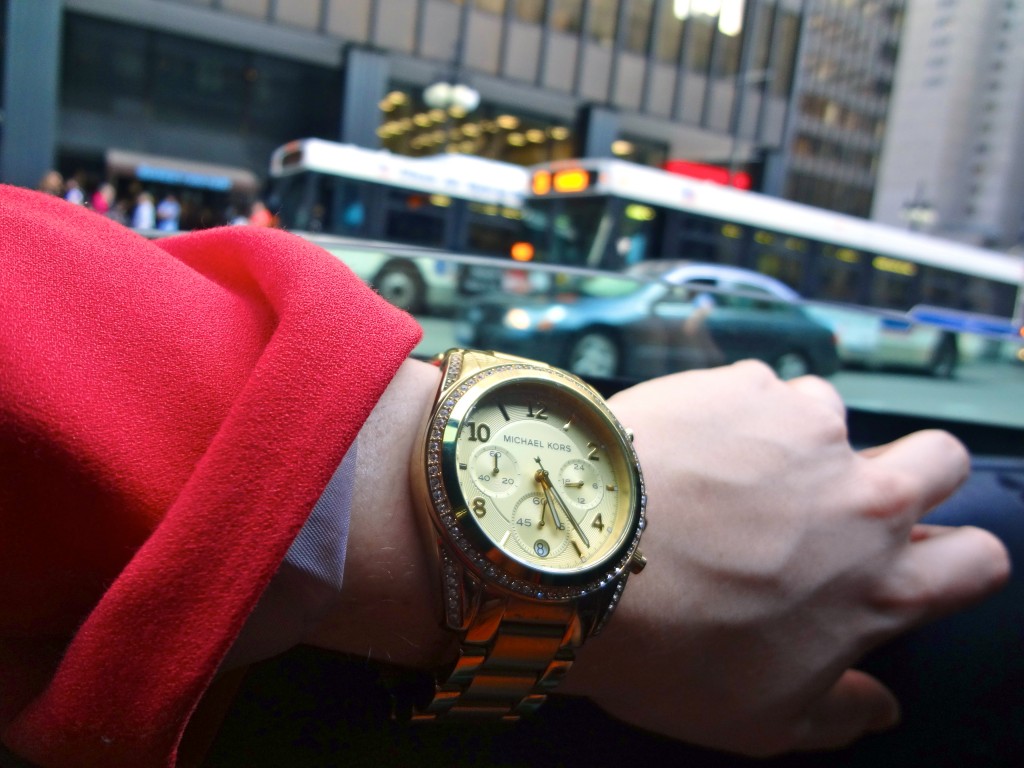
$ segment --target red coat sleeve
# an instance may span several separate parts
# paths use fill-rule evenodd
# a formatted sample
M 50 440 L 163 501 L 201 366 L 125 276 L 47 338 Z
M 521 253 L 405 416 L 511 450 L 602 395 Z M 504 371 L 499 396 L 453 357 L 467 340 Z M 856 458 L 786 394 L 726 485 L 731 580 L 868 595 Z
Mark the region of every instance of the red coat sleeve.
M 272 230 L 233 226 L 150 242 L 94 213 L 27 190 L 0 186 L 0 736 L 9 748 L 41 766 L 171 765 L 184 726 L 237 633 L 365 419 L 420 334 L 414 320 L 383 302 L 336 259 L 300 238 Z

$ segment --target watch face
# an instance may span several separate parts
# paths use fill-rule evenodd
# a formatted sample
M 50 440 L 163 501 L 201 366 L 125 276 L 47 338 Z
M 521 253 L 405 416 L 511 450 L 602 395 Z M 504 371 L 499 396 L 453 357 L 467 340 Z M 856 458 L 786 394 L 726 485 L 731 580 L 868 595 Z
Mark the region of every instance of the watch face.
M 463 554 L 494 581 L 555 587 L 554 591 L 535 593 L 535 597 L 558 596 L 558 587 L 571 588 L 578 594 L 601 586 L 624 568 L 638 540 L 643 511 L 639 476 L 630 442 L 604 405 L 592 399 L 574 379 L 558 371 L 520 368 L 513 371 L 484 372 L 448 400 L 449 411 L 443 418 L 442 480 L 451 511 L 447 523 L 452 541 Z

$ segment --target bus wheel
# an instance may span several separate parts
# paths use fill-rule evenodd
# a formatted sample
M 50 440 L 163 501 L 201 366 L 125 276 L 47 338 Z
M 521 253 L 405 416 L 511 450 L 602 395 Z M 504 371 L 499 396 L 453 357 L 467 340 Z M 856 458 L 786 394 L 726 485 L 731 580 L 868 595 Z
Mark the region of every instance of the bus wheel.
M 957 345 L 955 336 L 948 334 L 944 334 L 933 352 L 927 371 L 933 376 L 940 378 L 953 378 L 959 362 Z
M 620 361 L 620 352 L 617 342 L 608 335 L 599 331 L 588 331 L 578 337 L 570 348 L 566 367 L 572 372 L 582 377 L 612 378 L 619 373 Z
M 805 356 L 797 351 L 782 353 L 773 363 L 772 366 L 781 380 L 790 380 L 811 373 L 811 367 Z
M 426 288 L 423 278 L 414 265 L 403 261 L 396 260 L 386 263 L 373 280 L 372 287 L 391 304 L 410 313 L 415 314 L 422 312 L 424 308 Z

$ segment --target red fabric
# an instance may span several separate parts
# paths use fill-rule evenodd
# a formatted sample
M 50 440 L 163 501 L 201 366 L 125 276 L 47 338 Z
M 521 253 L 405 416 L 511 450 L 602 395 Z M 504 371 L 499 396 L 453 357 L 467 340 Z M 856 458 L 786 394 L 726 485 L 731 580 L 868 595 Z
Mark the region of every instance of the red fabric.
M 274 230 L 234 226 L 150 242 L 92 212 L 30 191 L 0 186 L 0 735 L 9 749 L 42 766 L 170 765 L 185 724 L 231 643 L 372 407 L 420 335 L 414 320 L 385 304 L 332 256 L 299 238 Z

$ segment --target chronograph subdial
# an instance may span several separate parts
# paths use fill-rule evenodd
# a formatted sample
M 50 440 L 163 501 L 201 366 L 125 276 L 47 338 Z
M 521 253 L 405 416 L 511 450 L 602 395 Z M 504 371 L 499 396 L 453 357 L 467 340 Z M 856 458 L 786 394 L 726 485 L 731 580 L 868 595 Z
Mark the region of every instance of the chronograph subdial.
M 600 503 L 604 495 L 605 486 L 595 466 L 592 462 L 581 459 L 573 459 L 563 464 L 558 477 L 559 489 L 561 496 L 566 502 L 584 510 L 591 509 Z
M 513 512 L 513 532 L 515 541 L 530 556 L 544 559 L 556 556 L 566 548 L 569 542 L 568 533 L 564 527 L 559 528 L 555 521 L 543 493 L 536 492 L 525 495 L 517 503 Z
M 479 490 L 493 498 L 502 498 L 511 495 L 522 487 L 522 481 L 517 460 L 508 450 L 496 445 L 489 444 L 476 449 L 470 460 L 470 469 L 474 483 Z

